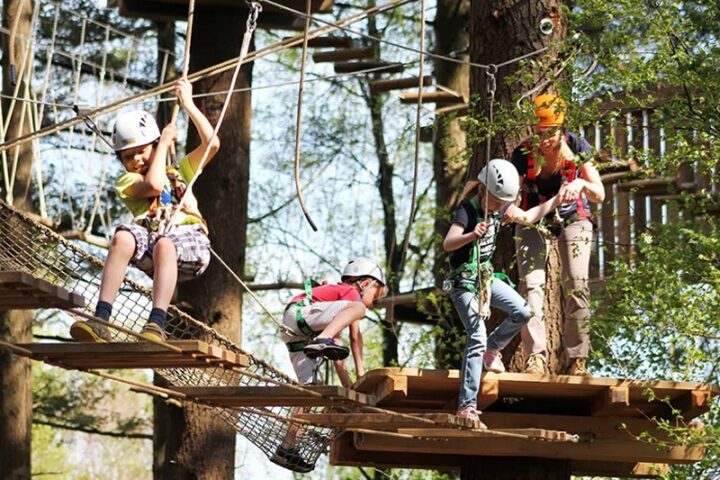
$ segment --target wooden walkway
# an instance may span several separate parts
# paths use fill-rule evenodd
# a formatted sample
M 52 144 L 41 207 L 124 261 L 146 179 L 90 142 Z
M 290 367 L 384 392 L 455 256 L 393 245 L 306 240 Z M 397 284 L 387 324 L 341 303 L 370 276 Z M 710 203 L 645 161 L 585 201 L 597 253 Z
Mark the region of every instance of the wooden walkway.
M 100 369 L 182 368 L 245 367 L 250 363 L 247 355 L 235 353 L 205 342 L 196 340 L 164 342 L 174 350 L 156 344 L 147 342 L 127 343 L 39 343 L 21 344 L 17 346 L 32 353 L 31 358 L 64 368 L 85 370 Z
M 54 285 L 44 280 L 36 278 L 24 272 L 18 271 L 0 271 L 0 310 L 21 309 L 58 308 L 70 309 L 85 306 L 85 299 L 80 295 L 70 292 L 63 288 Z
M 709 410 L 711 397 L 718 393 L 718 387 L 687 382 L 651 381 L 565 376 L 544 376 L 510 373 L 485 375 L 478 401 L 484 412 L 481 419 L 493 431 L 488 434 L 460 428 L 451 418 L 456 408 L 460 373 L 456 370 L 435 370 L 384 368 L 370 371 L 356 383 L 355 388 L 374 397 L 380 407 L 439 420 L 435 429 L 401 417 L 333 413 L 313 419 L 327 426 L 347 429 L 333 442 L 330 462 L 335 465 L 370 466 L 381 468 L 459 468 L 464 456 L 525 456 L 569 460 L 575 475 L 655 477 L 667 471 L 669 464 L 697 462 L 704 457 L 705 451 L 702 446 L 671 445 L 665 450 L 636 438 L 645 432 L 661 440 L 668 440 L 653 419 L 674 419 L 673 408 L 677 409 L 687 421 Z M 526 434 L 526 439 L 499 436 L 489 439 L 493 433 Z M 667 399 L 672 408 L 665 401 L 648 399 L 648 388 L 660 399 Z M 300 417 L 309 420 L 314 417 L 306 414 Z

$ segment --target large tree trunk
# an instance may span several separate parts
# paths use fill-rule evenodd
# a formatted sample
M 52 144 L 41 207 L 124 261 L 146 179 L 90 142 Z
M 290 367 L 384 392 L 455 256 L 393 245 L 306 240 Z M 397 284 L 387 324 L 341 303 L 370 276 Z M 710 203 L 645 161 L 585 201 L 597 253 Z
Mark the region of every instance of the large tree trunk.
M 441 286 L 447 272 L 447 255 L 442 249 L 442 241 L 450 225 L 450 217 L 457 202 L 457 197 L 467 173 L 467 143 L 465 131 L 461 127 L 459 119 L 452 115 L 436 116 L 433 144 L 433 167 L 436 186 L 435 251 L 435 263 L 433 269 L 436 286 Z M 468 16 L 471 0 L 441 0 L 438 4 L 437 14 L 434 24 L 436 46 L 435 51 L 441 54 L 464 51 L 468 44 Z M 436 362 L 437 368 L 460 368 L 464 339 L 464 328 L 448 297 L 447 303 L 441 310 L 442 333 L 437 336 Z M 434 64 L 434 78 L 437 83 L 461 93 L 467 98 L 469 91 L 469 65 L 437 60 Z
M 31 369 L 30 360 L 10 354 L 7 350 L 0 349 L 0 479 L 29 479 L 31 475 L 31 435 L 32 413 Z M 12 197 L 14 206 L 23 210 L 31 210 L 31 204 L 29 196 L 30 175 L 32 162 L 32 147 L 29 142 L 7 151 L 10 162 L 17 153 L 18 166 L 12 195 L 3 192 L 5 198 Z M 30 36 L 31 26 L 31 3 L 18 0 L 6 0 L 4 4 L 3 25 L 6 29 L 11 27 L 15 18 L 19 15 L 15 48 L 15 66 L 20 70 L 27 44 L 18 38 Z M 32 311 L 5 311 L 0 313 L 0 339 L 10 343 L 23 343 L 32 341 Z M 29 121 L 20 122 L 23 102 L 18 102 L 10 119 L 6 141 L 29 133 Z M 12 60 L 8 56 L 8 41 L 3 44 L 3 57 L 2 61 L 3 79 L 2 92 L 7 95 L 12 95 L 13 87 L 10 83 L 9 64 Z M 9 100 L 3 99 L 4 112 L 8 112 Z M 24 91 L 24 85 L 20 84 L 20 92 Z M 23 123 L 22 131 L 19 127 Z
M 483 64 L 498 64 L 549 45 L 551 41 L 564 38 L 566 30 L 561 1 L 555 0 L 544 0 L 521 3 L 510 0 L 499 2 L 472 2 L 470 17 L 470 60 Z M 570 479 L 570 474 L 566 461 L 526 458 L 478 458 L 468 460 L 462 471 L 462 478 L 473 480 L 482 478 L 493 479 Z M 556 249 L 552 249 L 549 256 L 544 314 L 547 330 L 550 373 L 557 373 L 563 364 L 561 341 L 561 306 L 559 286 L 552 280 L 559 271 L 559 260 Z M 534 83 L 521 86 L 506 84 L 505 78 L 517 71 L 518 63 L 513 63 L 499 69 L 497 73 L 497 85 L 496 102 L 510 107 L 512 89 L 530 89 L 545 79 L 539 73 L 534 76 Z M 496 257 L 494 261 L 496 269 L 513 271 L 515 253 L 512 230 L 508 227 L 499 237 Z M 488 115 L 489 104 L 486 92 L 487 73 L 485 69 L 473 68 L 470 77 L 470 91 L 479 101 L 475 115 Z M 491 158 L 507 158 L 519 139 L 517 134 L 496 135 L 491 141 Z M 469 173 L 476 176 L 485 162 L 486 142 L 479 142 L 474 148 Z M 515 356 L 510 362 L 512 369 L 519 369 L 523 364 L 520 351 L 516 353 L 519 338 L 504 351 L 507 365 L 510 356 Z M 548 36 L 543 35 L 539 30 L 540 21 L 546 17 L 551 17 L 555 24 L 554 33 Z M 541 57 L 544 62 L 553 62 L 554 56 L 552 49 Z M 501 319 L 494 316 L 488 325 L 490 331 Z
M 194 188 L 200 207 L 210 227 L 210 237 L 215 250 L 236 273 L 242 274 L 245 262 L 251 109 L 250 92 L 234 93 L 219 133 L 221 148 Z M 202 407 L 191 404 L 182 409 L 173 408 L 161 414 L 168 418 L 163 432 L 157 432 L 158 438 L 164 433 L 164 452 L 155 452 L 163 457 L 164 465 L 156 474 L 156 478 L 189 479 L 225 479 L 234 478 L 235 430 Z M 229 338 L 239 343 L 241 338 L 242 293 L 239 286 L 217 261 L 213 260 L 208 270 L 198 279 L 181 285 L 178 290 L 179 301 L 196 317 Z M 196 71 L 238 55 L 247 14 L 245 10 L 227 9 L 195 8 L 195 27 L 192 38 L 190 71 Z M 194 92 L 228 91 L 232 71 L 210 77 L 195 84 Z M 218 122 L 224 94 L 201 99 L 197 104 L 213 124 Z M 242 69 L 235 88 L 251 86 L 252 66 L 248 65 Z M 196 133 L 191 127 L 188 137 L 187 151 L 198 145 Z

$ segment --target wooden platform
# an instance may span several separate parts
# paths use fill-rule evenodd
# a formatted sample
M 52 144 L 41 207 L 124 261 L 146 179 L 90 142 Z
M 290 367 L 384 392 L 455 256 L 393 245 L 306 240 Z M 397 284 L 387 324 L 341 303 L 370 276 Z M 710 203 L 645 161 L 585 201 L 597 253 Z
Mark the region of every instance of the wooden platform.
M 57 308 L 71 309 L 85 306 L 85 299 L 79 295 L 23 272 L 17 271 L 1 271 L 0 276 L 0 310 L 22 309 Z
M 149 342 L 127 343 L 37 343 L 17 345 L 32 352 L 32 358 L 65 368 L 80 369 L 178 368 L 245 367 L 250 363 L 247 355 L 239 354 L 196 340 L 170 341 L 166 344 L 182 349 L 179 353 Z
M 433 428 L 399 417 L 369 417 L 364 414 L 330 414 L 316 420 L 325 425 L 348 430 L 333 442 L 330 462 L 337 465 L 409 468 L 460 468 L 463 456 L 518 456 L 565 459 L 571 462 L 573 473 L 587 475 L 653 477 L 667 471 L 668 464 L 697 462 L 703 458 L 705 451 L 702 446 L 671 446 L 665 450 L 636 438 L 645 432 L 661 440 L 669 440 L 652 418 L 674 419 L 672 409 L 662 401 L 648 399 L 647 390 L 651 389 L 658 398 L 665 398 L 688 420 L 708 411 L 711 397 L 718 393 L 718 387 L 702 384 L 666 381 L 649 381 L 567 376 L 544 376 L 512 373 L 484 375 L 478 403 L 484 411 L 481 420 L 493 431 L 528 435 L 531 439 L 495 437 L 490 442 L 483 433 L 459 429 L 449 417 L 438 417 L 438 425 Z M 460 373 L 456 370 L 435 370 L 384 368 L 369 372 L 355 384 L 356 390 L 375 396 L 378 406 L 404 413 L 431 415 L 450 414 L 456 410 Z M 311 416 L 303 414 L 302 418 L 310 420 Z
M 188 8 L 188 0 L 110 0 L 109 5 L 118 7 L 121 15 L 131 17 L 138 17 L 161 21 L 187 20 Z M 263 10 L 258 19 L 258 27 L 272 29 L 303 30 L 305 21 L 299 16 L 292 13 L 267 4 L 263 4 Z M 196 0 L 196 9 L 200 10 L 209 7 L 228 9 L 235 8 L 246 10 L 247 6 L 244 2 L 235 0 Z M 327 13 L 332 11 L 333 0 L 312 0 L 312 13 Z M 278 3 L 299 11 L 305 12 L 306 5 L 304 0 L 278 0 Z
M 284 386 L 250 386 L 228 387 L 172 387 L 177 391 L 187 395 L 196 401 L 210 405 L 230 408 L 251 407 L 295 406 L 299 407 L 320 406 L 332 406 L 342 404 L 353 404 L 367 406 L 373 406 L 375 402 L 372 396 L 337 386 L 317 386 L 309 385 L 303 386 L 304 391 L 282 385 Z M 311 394 L 307 390 L 321 394 L 322 397 Z

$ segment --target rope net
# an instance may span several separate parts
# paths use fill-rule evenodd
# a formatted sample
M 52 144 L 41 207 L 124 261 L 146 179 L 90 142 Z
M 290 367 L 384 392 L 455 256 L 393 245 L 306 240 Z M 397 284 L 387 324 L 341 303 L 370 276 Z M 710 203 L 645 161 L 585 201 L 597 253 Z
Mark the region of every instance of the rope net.
M 0 201 L 0 269 L 22 271 L 84 296 L 90 306 L 97 302 L 103 262 L 60 236 L 4 203 Z M 173 306 L 169 306 L 166 330 L 169 340 L 184 340 L 197 339 L 249 357 L 249 366 L 241 372 L 220 368 L 179 368 L 154 370 L 175 386 L 273 386 L 279 384 L 298 384 L 268 364 L 244 351 L 238 346 L 209 327 Z M 237 409 L 210 407 L 216 414 L 242 434 L 269 457 L 273 456 L 291 428 L 292 409 L 288 407 L 260 407 Z M 151 292 L 134 281 L 126 277 L 115 302 L 111 322 L 139 333 L 152 307 Z M 296 450 L 303 461 L 314 465 L 320 455 L 326 451 L 332 438 L 332 429 L 307 425 L 298 430 Z M 126 333 L 111 329 L 114 342 L 134 342 L 136 338 Z M 310 408 L 310 413 L 320 413 L 320 408 Z

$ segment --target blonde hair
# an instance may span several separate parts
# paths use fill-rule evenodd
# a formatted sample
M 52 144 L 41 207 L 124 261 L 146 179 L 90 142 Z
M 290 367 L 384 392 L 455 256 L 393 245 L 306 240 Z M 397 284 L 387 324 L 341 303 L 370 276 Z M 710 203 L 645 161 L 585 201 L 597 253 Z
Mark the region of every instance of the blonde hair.
M 459 198 L 458 204 L 470 199 L 479 194 L 479 189 L 482 184 L 479 180 L 476 179 L 467 181 Z

